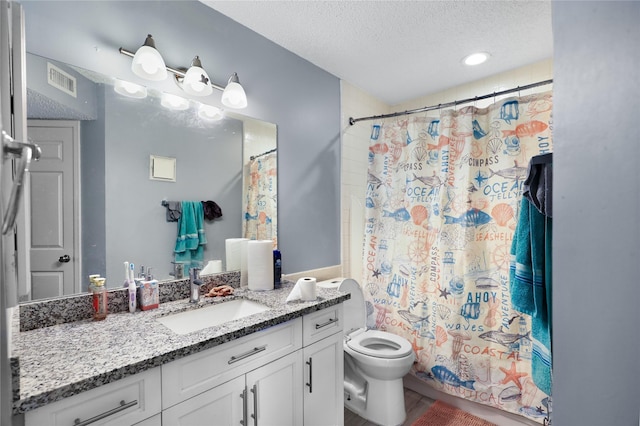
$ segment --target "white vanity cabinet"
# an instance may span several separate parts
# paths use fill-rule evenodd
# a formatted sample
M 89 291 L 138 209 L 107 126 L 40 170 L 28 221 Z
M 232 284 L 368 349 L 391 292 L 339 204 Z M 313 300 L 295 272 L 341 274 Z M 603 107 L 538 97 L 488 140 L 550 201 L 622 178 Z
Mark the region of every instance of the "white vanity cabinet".
M 129 426 L 146 420 L 161 412 L 160 386 L 161 382 L 161 374 L 160 367 L 145 371 L 56 402 L 25 413 L 25 426 L 57 426 L 90 425 Z M 153 418 L 143 425 L 158 425 L 161 423 L 153 423 Z
M 25 426 L 44 426 L 84 424 L 101 425 L 176 426 L 187 425 L 233 425 L 256 426 L 343 425 L 343 372 L 342 303 L 335 305 L 184 357 L 155 368 L 41 407 L 25 414 Z
M 303 341 L 303 357 L 305 365 L 304 380 L 304 426 L 342 425 L 344 421 L 343 397 L 344 378 L 343 367 L 344 358 L 343 349 L 343 312 L 342 303 L 329 308 L 309 314 L 303 317 L 303 326 L 304 330 Z

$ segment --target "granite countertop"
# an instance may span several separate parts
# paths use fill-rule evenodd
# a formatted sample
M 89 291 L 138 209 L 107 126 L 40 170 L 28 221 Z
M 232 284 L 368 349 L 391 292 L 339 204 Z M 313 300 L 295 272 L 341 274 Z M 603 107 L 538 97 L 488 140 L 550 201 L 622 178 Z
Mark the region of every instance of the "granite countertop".
M 318 300 L 311 302 L 296 301 L 284 303 L 293 286 L 293 282 L 285 282 L 280 289 L 259 292 L 246 289 L 236 289 L 235 294 L 224 298 L 202 298 L 198 305 L 190 304 L 188 298 L 160 304 L 159 308 L 147 311 L 126 312 L 109 314 L 104 321 L 83 320 L 16 333 L 12 337 L 12 356 L 18 358 L 19 368 L 19 397 L 14 403 L 14 414 L 23 413 L 56 401 L 221 344 L 269 327 L 342 302 L 348 299 L 350 295 L 331 289 L 318 288 Z M 162 316 L 214 303 L 218 303 L 239 298 L 244 298 L 262 303 L 272 308 L 267 311 L 184 335 L 177 334 L 155 320 Z

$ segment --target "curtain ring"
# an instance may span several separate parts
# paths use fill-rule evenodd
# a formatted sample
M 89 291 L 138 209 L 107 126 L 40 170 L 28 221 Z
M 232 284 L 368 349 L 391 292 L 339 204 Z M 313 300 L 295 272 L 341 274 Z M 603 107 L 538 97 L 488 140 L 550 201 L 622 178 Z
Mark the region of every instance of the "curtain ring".
M 494 90 L 493 95 L 493 103 L 495 106 L 496 98 L 496 93 Z
M 521 97 L 520 86 L 517 86 L 518 95 L 519 99 Z

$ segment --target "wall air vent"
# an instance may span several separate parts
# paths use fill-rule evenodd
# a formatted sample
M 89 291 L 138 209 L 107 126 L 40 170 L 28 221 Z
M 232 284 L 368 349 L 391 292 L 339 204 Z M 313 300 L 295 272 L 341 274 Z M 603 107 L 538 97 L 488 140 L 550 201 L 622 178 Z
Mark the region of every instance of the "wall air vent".
M 77 91 L 76 78 L 67 73 L 54 65 L 48 62 L 47 65 L 47 81 L 51 86 L 55 87 L 60 90 L 75 98 L 77 97 Z

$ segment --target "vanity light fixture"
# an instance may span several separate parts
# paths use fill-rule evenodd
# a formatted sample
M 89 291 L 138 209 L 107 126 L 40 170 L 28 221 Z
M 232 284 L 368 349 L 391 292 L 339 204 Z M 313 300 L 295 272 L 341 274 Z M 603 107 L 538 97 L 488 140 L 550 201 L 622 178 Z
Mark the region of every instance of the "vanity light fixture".
M 174 110 L 185 110 L 189 108 L 189 100 L 176 95 L 171 94 L 167 93 L 162 93 L 161 101 L 161 105 L 169 109 Z
M 168 71 L 174 74 L 176 82 L 187 94 L 194 96 L 207 96 L 211 94 L 214 88 L 223 92 L 221 102 L 227 107 L 239 109 L 247 107 L 247 97 L 235 71 L 229 79 L 226 88 L 212 82 L 204 69 L 198 56 L 194 58 L 190 68 L 173 68 L 166 66 L 160 54 L 155 48 L 155 44 L 152 36 L 148 35 L 144 45 L 135 53 L 120 47 L 120 53 L 133 58 L 132 67 L 133 72 L 140 77 L 154 81 L 160 81 L 165 79 Z
M 115 79 L 114 86 L 114 91 L 124 96 L 138 99 L 142 99 L 147 97 L 147 91 L 146 87 L 137 84 L 122 80 Z
M 245 92 L 242 86 L 240 85 L 239 80 L 237 73 L 234 72 L 230 78 L 226 87 L 223 92 L 221 101 L 225 105 L 229 107 L 239 109 L 247 107 L 247 100 Z
M 472 66 L 481 64 L 488 60 L 490 56 L 488 53 L 484 52 L 478 52 L 469 55 L 464 58 L 463 57 L 463 62 L 465 65 Z
M 196 56 L 193 60 L 190 67 L 186 72 L 183 78 L 176 76 L 176 80 L 181 83 L 182 89 L 188 94 L 195 96 L 207 96 L 211 94 L 213 90 L 212 86 L 209 83 L 210 80 L 208 75 L 204 69 L 198 56 Z
M 199 107 L 198 112 L 199 117 L 209 120 L 219 120 L 223 118 L 223 114 L 222 110 L 214 106 L 205 104 L 201 104 Z
M 132 71 L 138 76 L 145 79 L 155 81 L 160 81 L 166 79 L 167 75 L 167 71 L 165 63 L 162 57 L 155 47 L 155 43 L 150 33 L 148 35 L 142 47 L 140 47 L 132 57 Z

